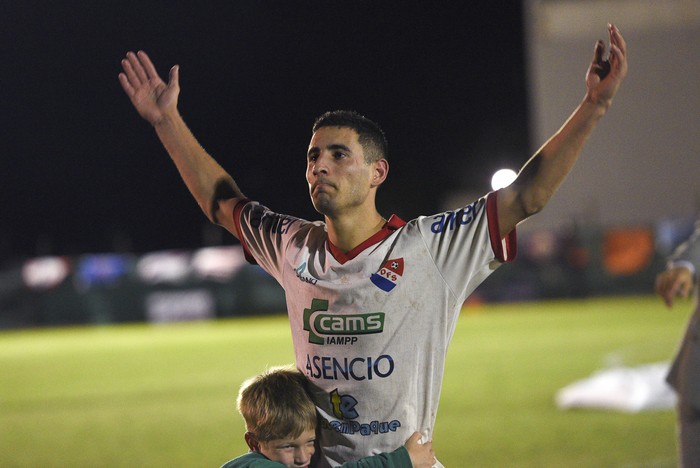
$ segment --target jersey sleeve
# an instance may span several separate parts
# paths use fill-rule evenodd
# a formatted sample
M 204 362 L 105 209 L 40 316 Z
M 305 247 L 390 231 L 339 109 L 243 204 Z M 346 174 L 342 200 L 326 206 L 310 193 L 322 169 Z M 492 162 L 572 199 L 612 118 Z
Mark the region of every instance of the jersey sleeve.
M 418 218 L 415 222 L 438 270 L 447 284 L 458 298 L 463 300 L 489 275 L 503 263 L 513 261 L 517 252 L 517 242 L 515 229 L 501 240 L 497 212 L 497 192 L 493 192 L 456 211 L 448 211 L 431 216 Z
M 250 263 L 257 264 L 282 283 L 282 275 L 286 257 L 289 253 L 290 246 L 301 246 L 305 242 L 294 242 L 295 239 L 306 239 L 314 228 L 319 229 L 318 223 L 313 223 L 290 216 L 276 213 L 259 203 L 247 200 L 241 200 L 234 209 L 234 217 L 237 233 L 244 250 L 246 258 Z

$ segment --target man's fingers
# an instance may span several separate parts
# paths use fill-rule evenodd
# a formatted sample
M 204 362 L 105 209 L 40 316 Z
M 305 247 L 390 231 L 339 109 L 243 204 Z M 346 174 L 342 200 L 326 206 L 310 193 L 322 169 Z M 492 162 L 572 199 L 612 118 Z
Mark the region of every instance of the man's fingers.
M 153 79 L 160 80 L 156 70 L 152 62 L 148 56 L 144 51 L 138 51 L 137 56 L 146 73 L 147 80 Z
M 416 444 L 420 442 L 421 434 L 418 432 L 414 432 L 409 438 L 408 442 L 411 443 Z
M 128 57 L 122 60 L 122 66 L 125 75 L 132 88 L 137 88 L 140 84 L 140 80 L 133 67 L 131 62 Z
M 137 88 L 141 85 L 145 78 L 145 74 L 142 69 L 136 57 L 132 52 L 128 52 L 125 59 L 122 60 L 122 67 L 130 83 L 133 88 Z M 142 73 L 137 72 L 140 68 Z
M 615 44 L 619 48 L 623 55 L 626 55 L 626 43 L 618 28 L 614 25 L 611 25 L 610 30 L 610 38 L 611 44 Z
M 133 96 L 135 92 L 128 79 L 125 73 L 120 73 L 118 76 L 121 85 L 127 95 L 127 96 L 131 98 Z
M 127 52 L 127 59 L 133 73 L 138 79 L 139 84 L 144 83 L 148 81 L 148 77 L 141 62 L 136 54 L 132 52 Z M 132 79 L 132 84 L 136 86 L 136 84 Z
M 610 45 L 609 60 L 618 73 L 620 73 L 623 77 L 626 73 L 626 58 L 627 50 L 626 43 L 619 30 L 614 24 L 609 25 Z
M 595 64 L 599 64 L 604 61 L 603 60 L 603 55 L 605 50 L 605 46 L 602 40 L 598 40 L 595 46 L 594 51 L 594 56 L 593 61 Z
M 174 65 L 170 70 L 169 74 L 169 78 L 168 87 L 179 87 L 179 67 L 178 65 Z
M 611 43 L 610 45 L 609 56 L 609 62 L 615 66 L 617 68 L 621 63 L 622 57 L 620 49 L 616 45 Z
M 626 74 L 627 67 L 626 64 L 626 59 L 622 51 L 618 46 L 613 44 L 611 46 L 610 53 L 611 57 L 610 61 L 614 64 L 616 71 L 622 75 Z
M 590 70 L 593 72 L 602 80 L 607 76 L 610 71 L 610 63 L 602 58 L 605 51 L 605 45 L 602 40 L 598 40 L 596 44 L 594 50 L 594 55 L 593 60 L 591 64 Z

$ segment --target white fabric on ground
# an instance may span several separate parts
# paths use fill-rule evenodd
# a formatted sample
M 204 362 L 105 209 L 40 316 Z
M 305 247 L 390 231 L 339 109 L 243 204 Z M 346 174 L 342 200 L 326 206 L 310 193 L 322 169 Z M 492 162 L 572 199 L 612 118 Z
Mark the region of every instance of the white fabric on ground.
M 676 395 L 673 389 L 666 383 L 665 379 L 669 369 L 669 363 L 664 362 L 638 366 L 633 368 L 620 366 L 595 372 L 591 377 L 575 382 L 563 388 L 557 392 L 555 399 L 557 407 L 564 410 L 578 408 L 583 408 L 620 411 L 633 413 L 649 410 L 662 410 L 675 408 L 676 400 Z

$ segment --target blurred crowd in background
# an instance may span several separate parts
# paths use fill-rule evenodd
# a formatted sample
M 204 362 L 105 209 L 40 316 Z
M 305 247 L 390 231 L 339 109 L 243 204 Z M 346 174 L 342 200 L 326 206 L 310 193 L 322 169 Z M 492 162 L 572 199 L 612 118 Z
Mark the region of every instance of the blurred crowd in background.
M 277 283 L 259 267 L 247 263 L 241 245 L 210 246 L 192 250 L 171 250 L 141 253 L 100 253 L 66 256 L 45 256 L 7 261 L 0 265 L 0 328 L 8 329 L 41 326 L 135 322 L 170 322 L 213 319 L 227 317 L 285 313 L 284 293 Z M 525 301 L 558 298 L 579 298 L 608 295 L 652 294 L 655 275 L 664 268 L 666 256 L 693 231 L 694 218 L 661 221 L 651 225 L 598 228 L 575 226 L 562 231 L 530 230 L 519 233 L 517 258 L 514 262 L 501 268 L 472 294 L 466 304 Z

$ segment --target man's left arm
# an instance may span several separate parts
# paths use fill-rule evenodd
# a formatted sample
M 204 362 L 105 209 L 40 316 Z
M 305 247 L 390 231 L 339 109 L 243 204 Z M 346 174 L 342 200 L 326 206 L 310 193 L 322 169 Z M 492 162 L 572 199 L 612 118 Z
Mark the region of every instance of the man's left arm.
M 615 95 L 627 73 L 627 53 L 625 41 L 616 26 L 608 25 L 610 47 L 608 60 L 604 60 L 605 46 L 602 40 L 595 45 L 594 56 L 586 75 L 586 95 L 581 103 L 563 125 L 522 168 L 514 182 L 509 186 L 500 190 L 497 203 L 500 234 L 502 239 L 523 220 L 542 210 L 573 167 L 581 152 L 587 139 L 609 108 Z

